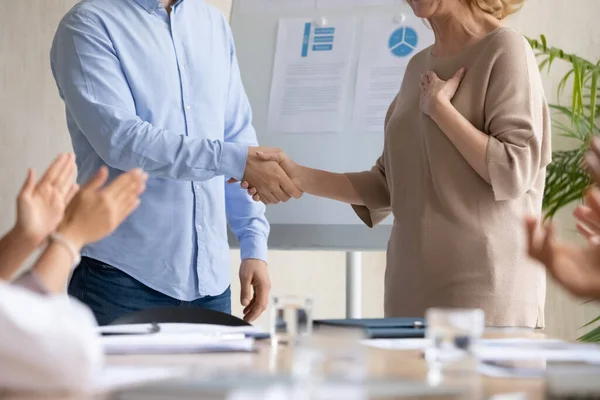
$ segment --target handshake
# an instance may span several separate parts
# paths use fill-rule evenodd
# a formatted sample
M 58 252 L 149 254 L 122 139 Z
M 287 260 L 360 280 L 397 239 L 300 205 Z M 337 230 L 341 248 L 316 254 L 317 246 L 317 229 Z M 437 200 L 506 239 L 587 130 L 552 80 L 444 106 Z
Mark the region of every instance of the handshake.
M 297 199 L 301 197 L 303 193 L 300 177 L 300 171 L 302 167 L 299 166 L 290 159 L 280 149 L 265 147 L 250 147 L 248 150 L 248 155 L 245 172 L 243 178 L 242 187 L 247 190 L 255 201 L 261 201 L 266 204 L 276 204 L 287 201 L 292 197 Z M 233 178 L 228 182 L 232 183 L 237 181 Z

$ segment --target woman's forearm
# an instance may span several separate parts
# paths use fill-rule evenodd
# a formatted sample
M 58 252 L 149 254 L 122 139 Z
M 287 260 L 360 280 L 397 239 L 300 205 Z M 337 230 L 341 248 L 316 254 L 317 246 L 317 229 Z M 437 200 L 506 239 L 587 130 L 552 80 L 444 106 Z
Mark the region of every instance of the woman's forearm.
M 30 255 L 35 251 L 38 246 L 38 242 L 34 239 L 23 233 L 16 228 L 14 228 L 4 236 L 0 241 L 0 280 L 11 280 L 19 269 L 25 262 Z
M 486 182 L 491 183 L 491 180 L 486 160 L 489 137 L 471 124 L 450 102 L 437 108 L 436 113 L 432 113 L 431 117 L 469 164 Z
M 334 173 L 310 168 L 302 166 L 297 166 L 294 174 L 300 189 L 307 193 L 320 197 L 327 198 L 346 203 L 356 205 L 365 205 L 348 177 L 344 174 Z
M 52 241 L 34 264 L 32 269 L 48 291 L 53 292 L 62 292 L 64 291 L 71 272 L 75 266 L 74 264 L 77 260 L 73 259 L 78 256 L 83 246 L 83 242 L 77 235 L 69 233 L 67 228 L 59 228 L 59 232 L 63 238 L 63 242 Z
M 65 290 L 69 277 L 74 266 L 72 255 L 61 245 L 57 243 L 51 243 L 45 250 L 36 262 L 32 269 L 46 289 L 50 292 L 55 293 L 62 292 Z

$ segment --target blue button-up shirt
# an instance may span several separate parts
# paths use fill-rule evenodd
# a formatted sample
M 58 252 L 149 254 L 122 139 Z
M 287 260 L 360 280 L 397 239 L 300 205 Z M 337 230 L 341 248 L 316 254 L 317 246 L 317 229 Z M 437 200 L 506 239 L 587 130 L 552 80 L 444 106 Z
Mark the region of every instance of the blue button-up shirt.
M 186 301 L 222 293 L 232 281 L 227 234 L 227 222 L 240 241 L 242 259 L 251 258 L 266 260 L 269 226 L 264 215 L 264 206 L 254 202 L 240 186 L 225 183 L 230 176 L 240 180 L 244 173 L 248 146 L 258 144 L 251 121 L 251 110 L 242 84 L 229 25 L 219 11 L 201 0 L 180 0 L 173 6 L 170 17 L 159 0 L 84 0 L 73 8 L 60 23 L 51 51 L 52 70 L 66 107 L 67 122 L 77 160 L 80 182 L 85 182 L 103 165 L 109 165 L 111 179 L 126 170 L 141 166 L 150 175 L 140 207 L 110 237 L 84 248 L 82 254 L 115 266 L 150 287 L 172 297 Z

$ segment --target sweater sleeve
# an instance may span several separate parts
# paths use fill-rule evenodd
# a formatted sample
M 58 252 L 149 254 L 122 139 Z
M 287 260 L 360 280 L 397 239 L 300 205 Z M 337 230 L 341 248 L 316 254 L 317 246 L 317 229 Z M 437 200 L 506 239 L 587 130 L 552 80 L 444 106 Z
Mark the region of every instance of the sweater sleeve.
M 82 392 L 90 389 L 93 379 L 100 371 L 104 362 L 104 356 L 100 341 L 96 333 L 96 321 L 90 310 L 78 301 L 61 294 L 43 296 L 20 287 L 0 283 L 0 372 L 0 390 L 38 392 Z
M 499 201 L 515 199 L 527 193 L 532 187 L 551 159 L 550 134 L 550 116 L 534 54 L 522 35 L 514 31 L 508 31 L 499 37 L 499 49 L 491 71 L 484 109 L 485 115 L 485 130 L 490 136 L 486 158 L 495 199 Z
M 391 197 L 386 175 L 385 158 L 385 146 L 383 153 L 376 162 L 371 170 L 355 173 L 350 173 L 346 174 L 365 205 L 351 205 L 358 216 L 367 226 L 372 228 L 384 220 L 391 212 Z M 395 98 L 387 112 L 385 122 L 386 129 L 395 106 L 396 102 Z

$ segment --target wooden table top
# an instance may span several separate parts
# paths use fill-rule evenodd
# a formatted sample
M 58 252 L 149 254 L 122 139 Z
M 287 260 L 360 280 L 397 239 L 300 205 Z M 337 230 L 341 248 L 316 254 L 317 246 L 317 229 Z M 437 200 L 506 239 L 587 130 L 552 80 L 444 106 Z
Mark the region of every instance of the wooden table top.
M 257 353 L 204 354 L 188 355 L 179 355 L 111 356 L 107 357 L 107 364 L 112 365 L 127 366 L 131 365 L 140 366 L 181 367 L 188 369 L 191 376 L 203 376 L 216 373 L 237 373 L 241 375 L 254 374 L 284 374 L 289 373 L 293 360 L 293 351 L 287 347 L 273 348 L 268 341 L 259 344 Z M 427 381 L 427 365 L 419 351 L 385 350 L 362 346 L 365 352 L 367 362 L 368 376 L 376 378 L 390 378 L 394 380 L 406 380 Z M 477 394 L 459 398 L 480 399 L 489 399 L 496 395 L 521 393 L 529 400 L 538 400 L 544 399 L 544 384 L 542 380 L 502 379 L 483 377 L 479 377 Z M 59 400 L 84 399 L 113 399 L 110 394 L 90 396 L 22 396 L 0 397 L 14 399 L 51 399 Z M 435 397 L 423 397 L 430 399 Z M 446 399 L 455 397 L 443 397 Z
M 250 354 L 189 355 L 173 356 L 117 356 L 109 357 L 109 364 L 114 365 L 178 366 L 190 367 L 193 375 L 200 376 L 217 371 L 226 372 L 234 371 L 242 375 L 249 372 L 253 373 L 286 374 L 291 370 L 293 359 L 293 351 L 286 347 L 274 349 L 266 343 L 260 345 L 258 353 Z M 412 380 L 422 382 L 427 381 L 428 371 L 427 364 L 420 351 L 388 350 L 365 347 L 369 377 L 397 380 Z M 490 378 L 479 376 L 477 395 L 460 396 L 461 399 L 489 399 L 496 395 L 521 393 L 529 400 L 541 400 L 545 398 L 544 385 L 543 380 L 507 379 Z M 423 397 L 431 400 L 436 397 Z

